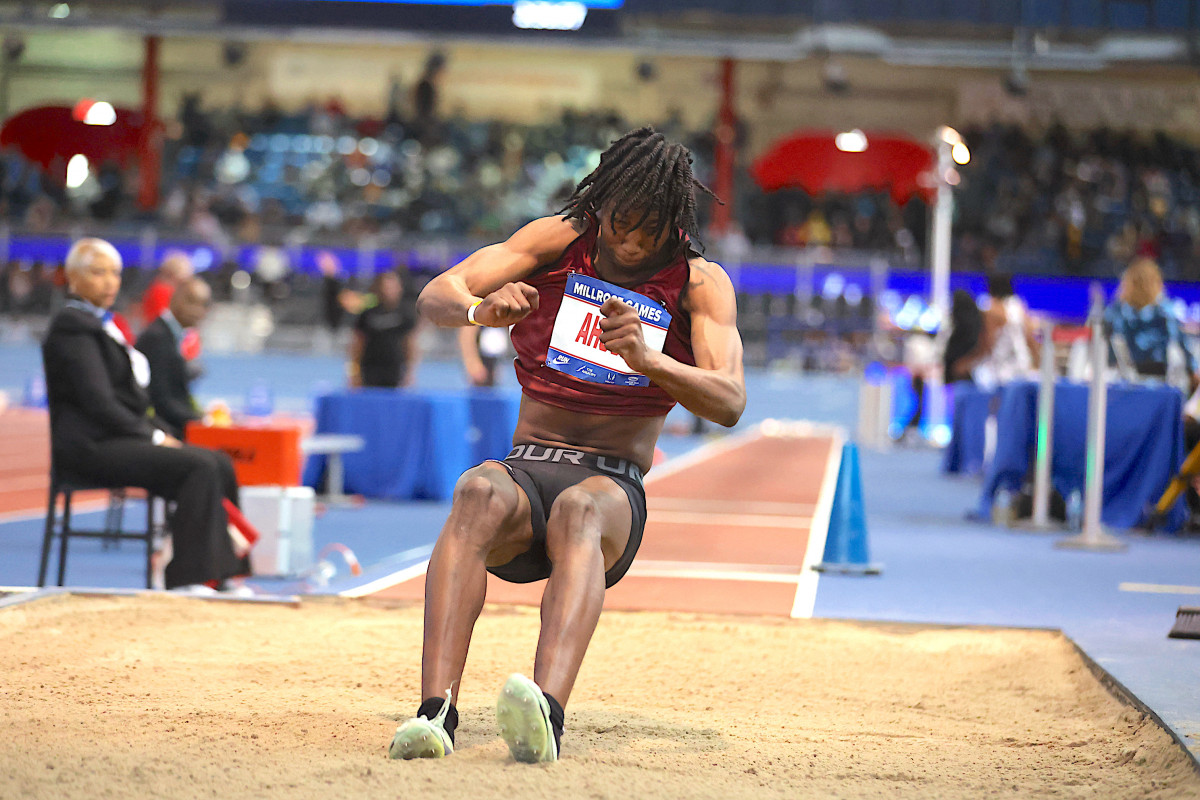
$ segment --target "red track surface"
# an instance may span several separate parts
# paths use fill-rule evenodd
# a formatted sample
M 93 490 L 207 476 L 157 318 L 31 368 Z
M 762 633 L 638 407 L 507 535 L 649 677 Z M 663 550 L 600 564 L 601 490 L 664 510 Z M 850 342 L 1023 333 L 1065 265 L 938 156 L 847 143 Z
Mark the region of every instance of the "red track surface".
M 815 592 L 815 578 L 809 568 L 820 557 L 824 539 L 824 522 L 818 522 L 813 549 L 809 546 L 814 514 L 827 520 L 829 499 L 821 493 L 824 483 L 834 480 L 827 469 L 838 443 L 833 435 L 769 436 L 757 434 L 723 442 L 673 464 L 669 462 L 647 476 L 648 520 L 641 550 L 629 574 L 606 594 L 605 607 L 611 609 L 791 615 L 795 607 L 801 616 L 812 612 L 797 597 L 808 583 Z M 545 582 L 521 585 L 507 583 L 488 575 L 488 602 L 539 605 Z M 377 597 L 423 600 L 424 574 L 376 592 Z
M 48 414 L 43 410 L 11 409 L 0 413 L 0 514 L 45 512 L 49 484 L 50 449 Z M 107 500 L 107 492 L 86 492 L 77 496 L 76 502 L 91 504 Z

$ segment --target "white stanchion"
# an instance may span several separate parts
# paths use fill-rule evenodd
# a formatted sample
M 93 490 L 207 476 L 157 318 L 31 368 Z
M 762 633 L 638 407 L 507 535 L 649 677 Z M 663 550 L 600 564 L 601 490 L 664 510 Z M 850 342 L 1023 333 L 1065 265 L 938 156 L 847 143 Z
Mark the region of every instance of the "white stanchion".
M 876 382 L 864 378 L 860 386 L 858 425 L 856 439 L 863 446 L 879 451 L 891 450 L 892 442 L 889 430 L 893 401 L 892 383 L 886 379 Z
M 1037 441 L 1032 511 L 1031 518 L 1015 525 L 1013 529 L 1038 532 L 1053 532 L 1062 530 L 1062 525 L 1050 518 L 1051 476 L 1052 447 L 1054 431 L 1054 418 L 1056 367 L 1053 334 L 1054 324 L 1049 320 L 1043 320 L 1041 325 L 1042 331 L 1042 341 L 1037 413 Z
M 1086 478 L 1082 530 L 1080 534 L 1057 541 L 1054 547 L 1104 552 L 1118 552 L 1127 549 L 1126 544 L 1104 531 L 1101 520 L 1103 494 L 1107 385 L 1108 348 L 1102 322 L 1102 302 L 1094 300 L 1090 316 L 1092 377 L 1089 396 L 1086 456 Z

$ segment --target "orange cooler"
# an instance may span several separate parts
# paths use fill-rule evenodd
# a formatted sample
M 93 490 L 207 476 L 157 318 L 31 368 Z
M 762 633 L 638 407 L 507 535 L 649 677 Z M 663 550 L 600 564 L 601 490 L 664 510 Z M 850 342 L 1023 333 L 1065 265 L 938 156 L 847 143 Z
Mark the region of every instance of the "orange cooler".
M 239 483 L 243 486 L 262 485 L 298 486 L 301 480 L 302 458 L 300 446 L 301 430 L 300 426 L 248 426 L 210 427 L 197 422 L 187 424 L 185 436 L 189 444 L 225 452 L 232 460 Z

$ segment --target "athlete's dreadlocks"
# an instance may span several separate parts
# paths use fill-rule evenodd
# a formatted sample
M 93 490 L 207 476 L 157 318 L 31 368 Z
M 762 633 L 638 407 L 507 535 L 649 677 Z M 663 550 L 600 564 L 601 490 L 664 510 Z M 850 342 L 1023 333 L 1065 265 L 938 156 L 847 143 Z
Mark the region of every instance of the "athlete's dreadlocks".
M 612 210 L 608 223 L 613 224 L 618 211 L 639 211 L 641 218 L 630 223 L 633 228 L 640 228 L 650 217 L 655 218 L 648 231 L 656 238 L 665 230 L 671 230 L 672 239 L 678 239 L 678 230 L 695 240 L 698 236 L 695 189 L 699 189 L 720 202 L 713 192 L 693 176 L 691 152 L 684 145 L 670 142 L 661 134 L 648 126 L 630 132 L 615 141 L 601 154 L 599 166 L 579 183 L 562 212 L 568 218 L 599 217 L 600 211 L 608 205 Z

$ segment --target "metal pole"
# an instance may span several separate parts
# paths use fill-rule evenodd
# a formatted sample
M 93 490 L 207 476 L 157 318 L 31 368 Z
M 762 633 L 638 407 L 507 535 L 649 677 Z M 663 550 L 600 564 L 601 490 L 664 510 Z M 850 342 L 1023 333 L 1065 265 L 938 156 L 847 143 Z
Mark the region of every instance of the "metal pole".
M 1051 474 L 1056 372 L 1053 332 L 1054 326 L 1051 320 L 1042 320 L 1042 346 L 1038 400 L 1037 442 L 1032 516 L 1028 524 L 1019 526 L 1027 530 L 1042 531 L 1060 530 L 1061 526 L 1051 521 L 1049 513 L 1049 504 L 1051 492 Z
M 947 178 L 954 165 L 950 143 L 939 139 L 937 146 L 937 191 L 932 224 L 931 271 L 931 304 L 941 325 L 947 324 L 950 290 L 951 231 L 953 212 L 953 194 Z M 932 370 L 929 386 L 929 397 L 928 430 L 933 431 L 945 426 L 946 414 L 944 378 L 940 370 Z
M 1086 458 L 1086 475 L 1083 522 L 1081 534 L 1056 541 L 1055 547 L 1107 552 L 1123 551 L 1127 545 L 1104 531 L 1101 522 L 1104 473 L 1108 349 L 1102 321 L 1102 302 L 1094 301 L 1090 315 L 1092 375 L 1089 397 Z
M 723 202 L 714 205 L 712 211 L 712 229 L 719 235 L 728 231 L 733 215 L 735 198 L 734 194 L 734 179 L 736 152 L 737 119 L 734 109 L 734 99 L 736 95 L 735 76 L 736 63 L 731 57 L 721 59 L 719 79 L 721 96 L 714 136 L 715 141 L 714 164 L 716 196 Z
M 157 36 L 146 36 L 144 42 L 143 87 L 142 102 L 142 126 L 139 136 L 138 159 L 139 168 L 137 201 L 140 209 L 149 210 L 157 208 L 159 201 L 159 186 L 161 175 L 161 151 L 162 137 L 157 112 L 160 75 L 160 51 L 161 39 Z

